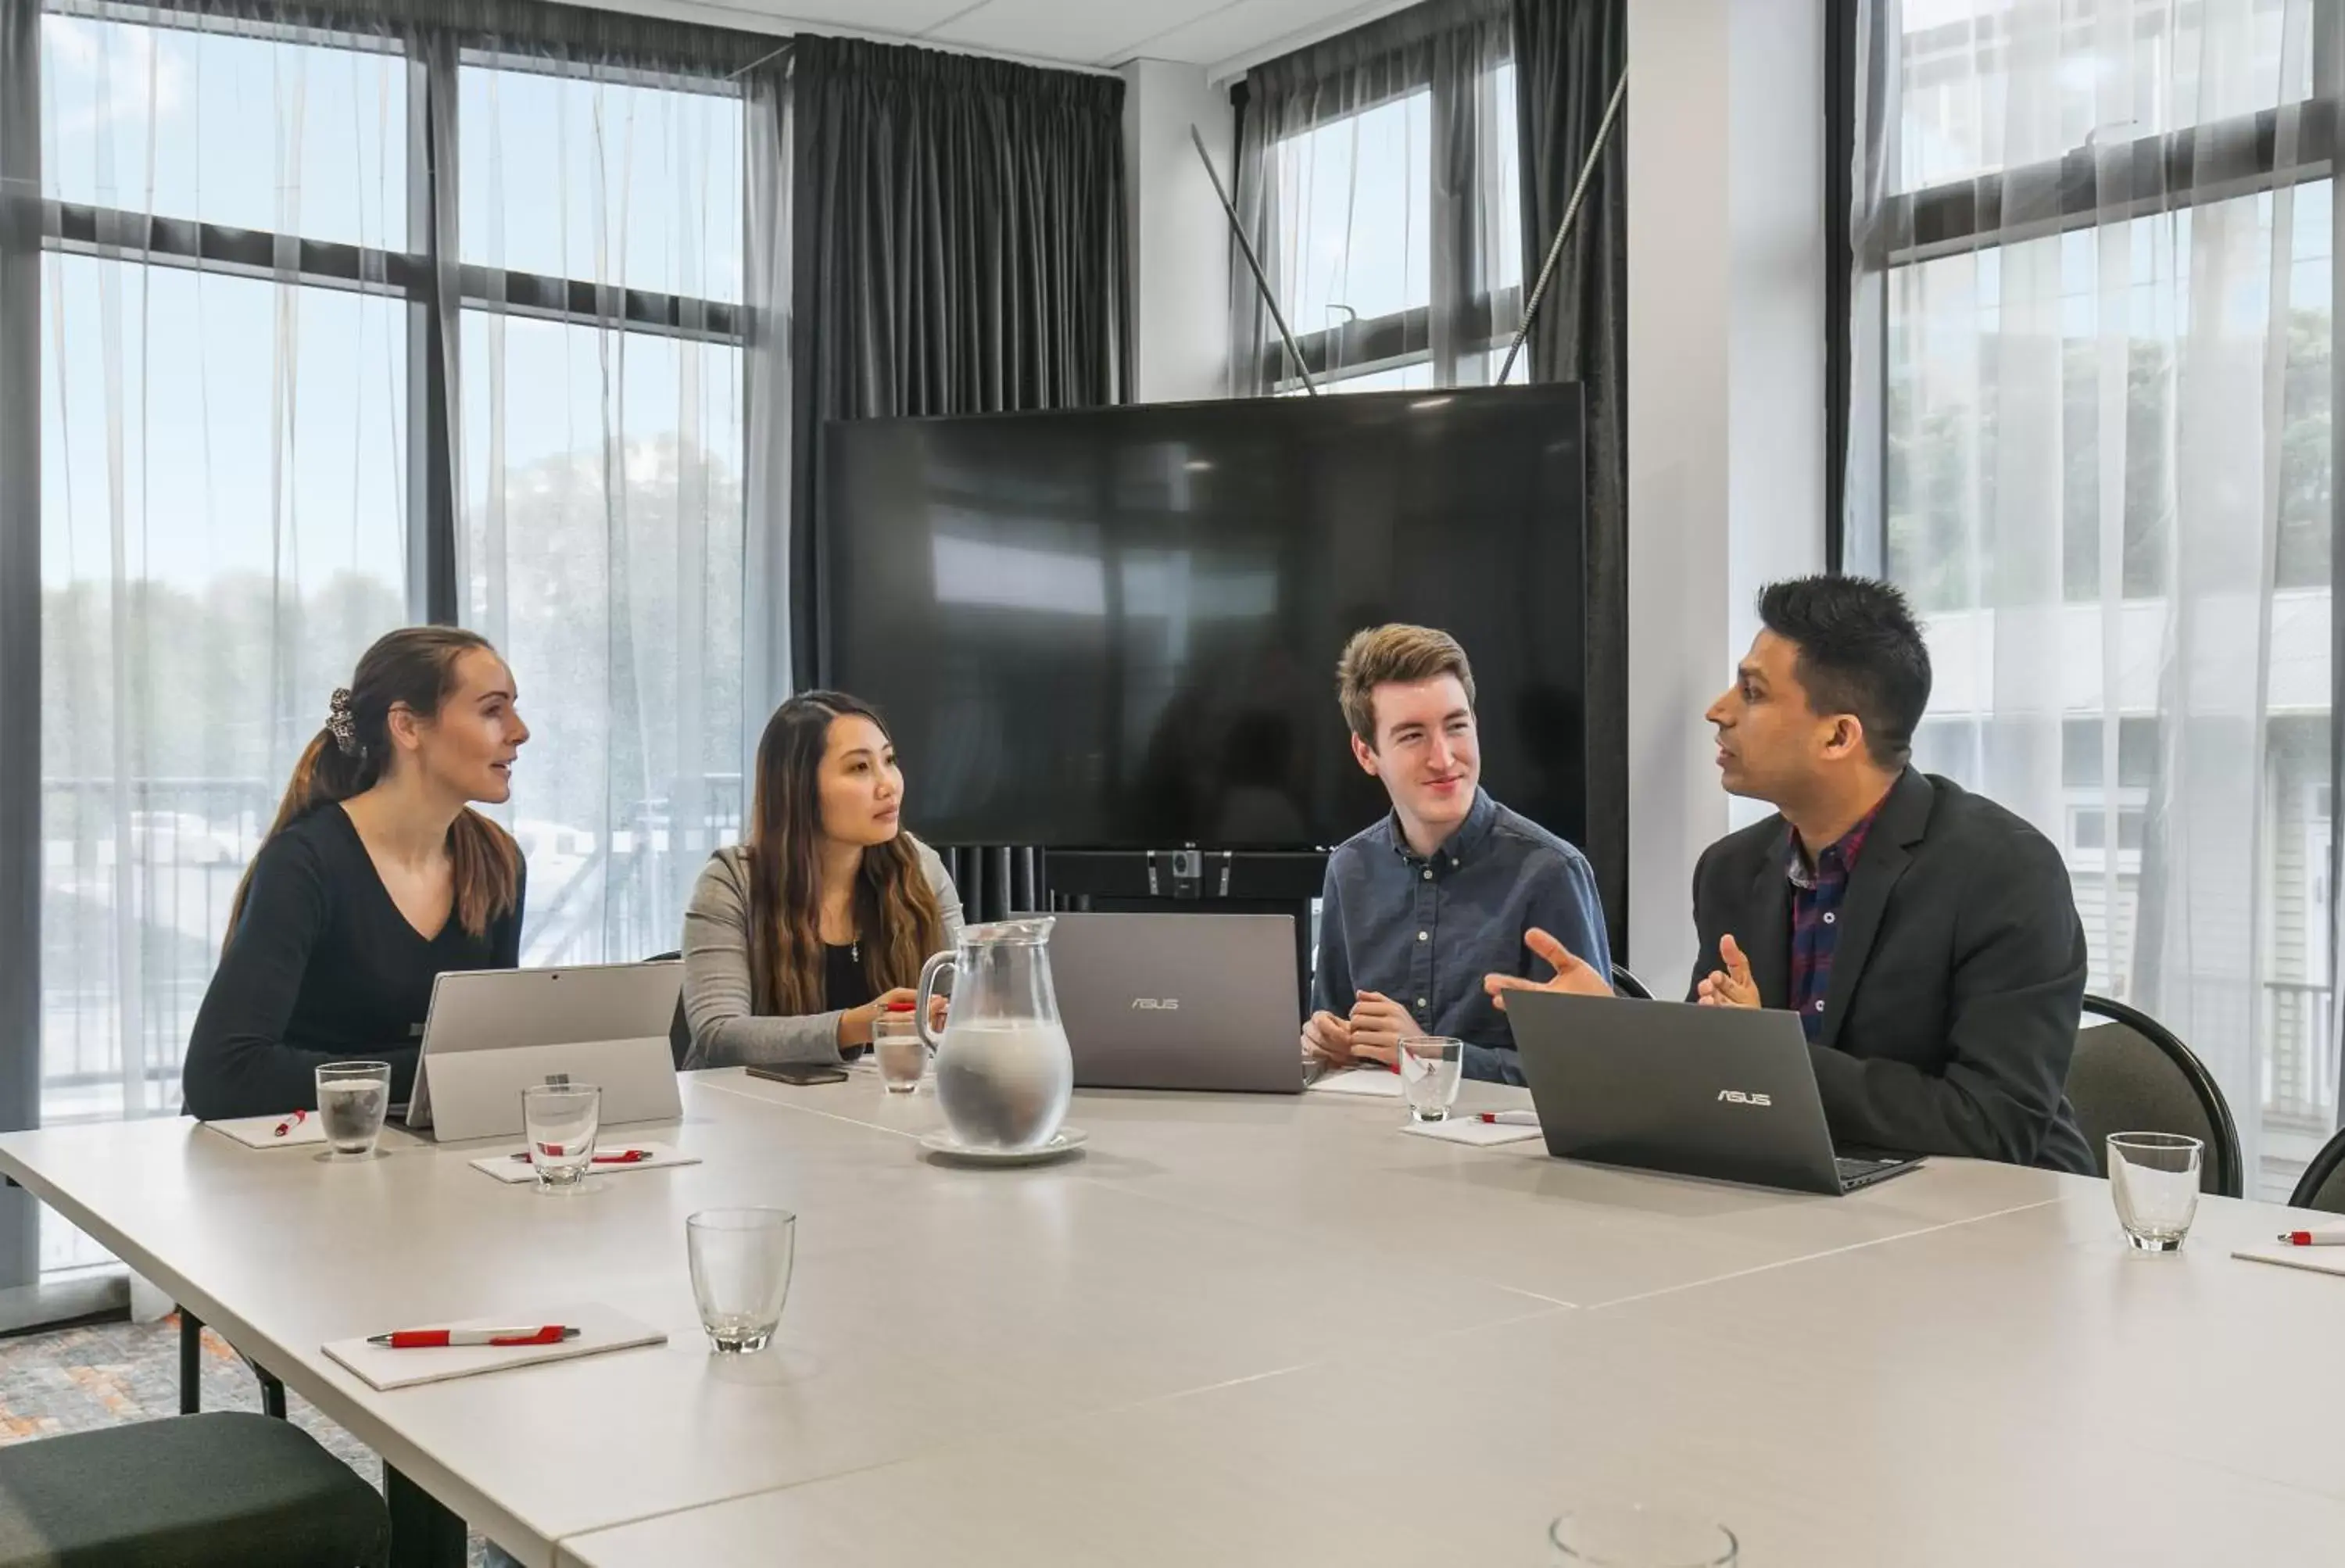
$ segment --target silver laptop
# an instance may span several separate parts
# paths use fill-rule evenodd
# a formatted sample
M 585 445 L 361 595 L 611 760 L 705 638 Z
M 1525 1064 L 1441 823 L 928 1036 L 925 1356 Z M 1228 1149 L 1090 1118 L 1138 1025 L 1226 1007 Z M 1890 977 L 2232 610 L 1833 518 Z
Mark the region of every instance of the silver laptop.
M 437 976 L 406 1124 L 449 1142 L 522 1133 L 521 1091 L 531 1085 L 562 1081 L 601 1087 L 603 1124 L 679 1119 L 681 1107 L 670 1034 L 682 980 L 681 962 L 665 962 L 566 968 L 449 972 Z
M 1080 1087 L 1298 1094 L 1304 1086 L 1294 926 L 1291 915 L 1182 913 L 1061 913 L 1050 941 L 1051 970 Z
M 1919 1158 L 1834 1152 L 1799 1016 L 1790 1012 L 1703 1007 L 1676 1003 L 1516 992 L 1506 999 L 1518 1054 L 1549 1153 L 1557 1156 L 1836 1196 L 1916 1168 Z

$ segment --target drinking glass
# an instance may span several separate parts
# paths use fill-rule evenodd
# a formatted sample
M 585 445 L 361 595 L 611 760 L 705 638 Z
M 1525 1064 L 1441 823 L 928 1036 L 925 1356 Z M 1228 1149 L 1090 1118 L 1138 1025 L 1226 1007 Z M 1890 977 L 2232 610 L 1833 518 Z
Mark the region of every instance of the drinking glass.
M 1730 1568 L 1737 1560 L 1739 1546 L 1731 1530 L 1699 1516 L 1628 1503 L 1579 1508 L 1555 1520 L 1550 1529 L 1551 1562 L 1560 1568 Z
M 1458 1039 L 1444 1037 L 1405 1038 L 1399 1044 L 1399 1064 L 1404 1095 L 1412 1120 L 1421 1124 L 1446 1121 L 1458 1093 L 1462 1066 L 1462 1044 Z
M 359 1160 L 371 1157 L 386 1118 L 390 1098 L 391 1066 L 384 1062 L 348 1062 L 321 1064 L 315 1071 L 320 1123 L 333 1159 Z
M 523 1089 L 523 1112 L 529 1155 L 540 1191 L 568 1193 L 581 1190 L 591 1164 L 599 1130 L 601 1090 L 597 1085 L 538 1084 Z
M 927 1064 L 928 1052 L 913 1013 L 881 1014 L 872 1022 L 872 1048 L 886 1090 L 890 1094 L 910 1094 L 917 1088 Z
M 2182 1135 L 2137 1131 L 2110 1135 L 2106 1139 L 2107 1168 L 2113 1201 L 2121 1225 L 2134 1248 L 2150 1251 L 2178 1250 L 2192 1222 L 2200 1190 L 2201 1140 Z
M 793 1271 L 796 1215 L 777 1208 L 746 1207 L 704 1210 L 687 1217 L 688 1260 L 699 1316 L 716 1350 L 726 1353 L 755 1352 L 766 1348 L 782 1316 Z

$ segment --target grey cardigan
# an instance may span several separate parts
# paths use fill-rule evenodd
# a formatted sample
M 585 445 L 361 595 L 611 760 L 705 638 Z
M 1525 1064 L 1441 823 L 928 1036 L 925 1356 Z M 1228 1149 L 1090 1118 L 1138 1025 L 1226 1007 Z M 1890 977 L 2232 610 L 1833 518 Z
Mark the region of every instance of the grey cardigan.
M 700 876 L 685 917 L 683 1004 L 691 1031 L 692 1046 L 684 1064 L 686 1069 L 790 1063 L 837 1063 L 841 1059 L 837 1036 L 840 1011 L 807 1015 L 761 1016 L 754 1014 L 747 939 L 749 894 L 745 856 L 739 846 L 717 850 Z M 917 838 L 912 844 L 939 905 L 946 949 L 957 945 L 964 918 L 957 891 L 939 856 Z

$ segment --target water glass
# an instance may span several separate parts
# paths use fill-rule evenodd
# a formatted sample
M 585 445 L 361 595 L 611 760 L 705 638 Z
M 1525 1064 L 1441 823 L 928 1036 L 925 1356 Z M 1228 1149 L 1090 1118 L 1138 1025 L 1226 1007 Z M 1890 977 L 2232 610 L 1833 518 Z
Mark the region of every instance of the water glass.
M 886 1013 L 872 1020 L 872 1050 L 886 1090 L 890 1094 L 910 1094 L 916 1089 L 927 1066 L 928 1050 L 920 1035 L 913 1013 Z
M 1723 1526 L 1699 1516 L 1630 1504 L 1580 1508 L 1556 1519 L 1550 1528 L 1551 1563 L 1561 1568 L 1729 1568 L 1737 1561 L 1739 1547 L 1733 1533 Z
M 599 1131 L 601 1090 L 597 1085 L 538 1084 L 523 1090 L 523 1114 L 529 1155 L 540 1191 L 567 1193 L 580 1191 L 591 1165 Z
M 688 1262 L 700 1319 L 716 1351 L 726 1353 L 755 1352 L 766 1348 L 783 1314 L 793 1271 L 796 1215 L 777 1208 L 746 1207 L 703 1210 L 687 1218 Z
M 2182 1135 L 2137 1131 L 2110 1135 L 2106 1139 L 2106 1161 L 2112 1197 L 2121 1226 L 2134 1248 L 2150 1251 L 2178 1250 L 2194 1218 L 2200 1190 L 2201 1140 Z
M 1404 1095 L 1412 1121 L 1433 1124 L 1446 1120 L 1458 1094 L 1462 1067 L 1463 1044 L 1457 1039 L 1445 1037 L 1416 1037 L 1400 1041 L 1398 1059 Z
M 391 1065 L 382 1062 L 346 1062 L 323 1064 L 316 1068 L 316 1091 L 321 1128 L 333 1159 L 358 1160 L 371 1157 L 386 1119 L 390 1102 Z

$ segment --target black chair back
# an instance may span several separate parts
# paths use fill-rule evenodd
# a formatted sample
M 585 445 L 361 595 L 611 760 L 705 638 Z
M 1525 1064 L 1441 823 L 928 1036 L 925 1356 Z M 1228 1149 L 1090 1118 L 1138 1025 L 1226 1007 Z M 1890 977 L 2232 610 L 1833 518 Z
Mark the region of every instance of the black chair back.
M 2309 1163 L 2289 1199 L 2289 1207 L 2345 1214 L 2345 1130 L 2331 1136 Z
M 691 1044 L 691 1033 L 683 1003 L 680 996 L 671 1025 L 671 1041 L 672 1054 L 676 1068 L 682 1070 L 689 1054 Z M 654 954 L 647 962 L 680 961 L 683 955 L 679 950 Z
M 1654 1001 L 1653 993 L 1632 972 L 1624 965 L 1616 962 L 1612 964 L 1610 976 L 1612 987 L 1617 995 L 1638 1000 Z
M 2244 1183 L 2239 1136 L 2223 1094 L 2202 1063 L 2172 1032 L 2137 1008 L 2089 994 L 2084 1000 L 2085 1026 L 2079 1029 L 2066 1089 L 2099 1173 L 2106 1176 L 2106 1136 L 2127 1131 L 2166 1132 L 2199 1138 L 2205 1145 L 2201 1174 L 2201 1191 L 2223 1196 L 2242 1196 Z

